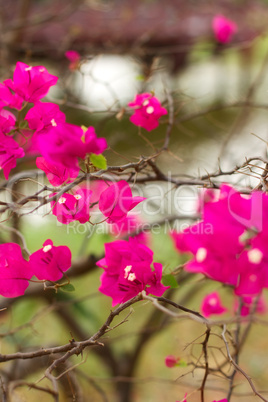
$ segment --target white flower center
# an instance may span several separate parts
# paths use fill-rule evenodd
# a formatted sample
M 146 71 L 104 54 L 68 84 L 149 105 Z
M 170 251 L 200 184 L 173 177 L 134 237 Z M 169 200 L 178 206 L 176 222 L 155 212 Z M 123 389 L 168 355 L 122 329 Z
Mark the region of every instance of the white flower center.
M 58 201 L 59 204 L 64 204 L 66 202 L 66 198 L 65 197 L 61 197 Z
M 125 267 L 124 272 L 125 272 L 124 277 L 125 279 L 128 278 L 129 272 L 131 271 L 132 267 L 132 265 L 129 265 Z
M 207 255 L 207 250 L 204 248 L 200 248 L 197 250 L 196 257 L 196 261 L 200 263 L 204 261 L 206 259 Z
M 74 198 L 77 200 L 79 200 L 83 197 L 81 195 L 77 194 L 75 196 L 74 194 Z
M 26 71 L 30 71 L 32 68 L 32 66 L 28 66 L 30 67 L 26 67 L 25 70 Z
M 255 264 L 259 264 L 261 261 L 263 257 L 263 253 L 259 249 L 255 248 L 257 249 L 253 249 L 248 252 L 248 258 L 251 263 Z
M 143 106 L 147 106 L 149 104 L 149 100 L 144 100 L 143 105 Z
M 152 114 L 154 111 L 154 107 L 152 106 L 148 106 L 146 109 L 146 113 L 148 114 Z
M 39 72 L 44 72 L 45 70 L 45 68 L 41 68 L 40 67 Z
M 56 128 L 57 124 L 54 118 L 51 120 L 51 124 L 54 128 L 55 126 Z
M 49 251 L 50 249 L 51 251 L 52 245 L 47 245 L 43 247 L 43 252 L 45 252 L 45 253 Z
M 135 273 L 131 273 L 129 274 L 127 279 L 130 281 L 134 281 L 136 278 L 136 277 Z

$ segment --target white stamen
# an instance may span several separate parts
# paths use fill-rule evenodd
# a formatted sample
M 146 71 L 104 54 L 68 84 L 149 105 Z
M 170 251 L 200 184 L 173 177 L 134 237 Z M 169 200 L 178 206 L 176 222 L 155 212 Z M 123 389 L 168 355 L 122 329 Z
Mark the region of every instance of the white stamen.
M 54 128 L 55 126 L 56 128 L 57 124 L 54 118 L 51 120 L 51 124 Z
M 131 271 L 132 267 L 131 265 L 127 266 L 126 266 L 124 270 L 125 273 L 124 278 L 126 279 L 127 278 L 130 271 Z
M 146 109 L 146 113 L 148 114 L 152 114 L 154 111 L 154 107 L 150 106 L 149 105 Z
M 200 263 L 201 263 L 206 259 L 207 255 L 207 250 L 204 248 L 200 248 L 197 250 L 196 257 L 196 261 Z
M 261 261 L 263 257 L 263 254 L 259 249 L 255 248 L 256 249 L 251 249 L 248 253 L 248 258 L 251 263 L 255 264 L 259 264 Z
M 136 278 L 136 277 L 135 273 L 131 273 L 129 274 L 127 279 L 130 281 L 134 281 Z
M 65 197 L 61 197 L 58 201 L 59 204 L 64 204 L 66 202 L 66 198 Z
M 45 253 L 49 251 L 50 249 L 51 251 L 52 245 L 47 245 L 43 247 L 43 252 L 45 252 Z
M 45 68 L 41 68 L 40 67 L 39 72 L 44 72 L 45 70 Z
M 30 67 L 25 68 L 25 71 L 30 71 L 32 68 L 32 66 L 28 66 Z
M 145 100 L 143 103 L 143 106 L 147 106 L 149 104 L 149 100 Z
M 83 197 L 81 195 L 77 194 L 75 196 L 74 194 L 74 198 L 77 200 L 79 200 Z

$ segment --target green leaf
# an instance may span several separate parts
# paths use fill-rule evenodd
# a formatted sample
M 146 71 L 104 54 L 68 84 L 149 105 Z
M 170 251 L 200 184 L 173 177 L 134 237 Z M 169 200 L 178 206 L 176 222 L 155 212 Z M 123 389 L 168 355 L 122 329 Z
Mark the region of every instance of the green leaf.
M 90 160 L 93 165 L 97 168 L 102 169 L 107 169 L 107 163 L 106 158 L 101 154 L 99 155 L 93 154 L 90 155 Z
M 170 288 L 177 288 L 178 286 L 178 284 L 174 276 L 175 275 L 169 274 L 162 276 L 162 283 L 166 286 L 170 286 Z
M 75 287 L 70 283 L 65 285 L 64 285 L 60 287 L 60 289 L 67 292 L 71 292 L 75 291 Z

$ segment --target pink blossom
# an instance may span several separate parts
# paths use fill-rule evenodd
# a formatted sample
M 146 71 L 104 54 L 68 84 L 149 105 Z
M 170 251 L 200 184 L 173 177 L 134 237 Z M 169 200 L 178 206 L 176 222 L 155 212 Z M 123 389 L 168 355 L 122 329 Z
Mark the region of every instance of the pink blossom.
M 5 243 L 0 245 L 0 294 L 5 297 L 15 297 L 23 295 L 25 291 L 29 284 L 29 280 L 33 275 L 29 263 L 23 258 L 21 250 L 19 245 L 14 243 Z
M 112 274 L 117 272 L 119 266 L 125 264 L 125 261 L 132 261 L 145 262 L 150 265 L 152 264 L 153 260 L 153 251 L 146 246 L 140 243 L 134 238 L 130 238 L 128 241 L 124 240 L 118 240 L 108 243 L 104 244 L 105 250 L 105 257 L 98 261 L 97 265 L 103 268 L 107 268 Z
M 90 153 L 99 154 L 103 153 L 107 148 L 107 142 L 105 138 L 97 138 L 94 127 L 89 127 L 82 137 L 82 139 L 85 144 L 85 153 L 88 154 Z
M 256 300 L 257 299 L 251 296 L 242 296 L 242 305 L 240 315 L 243 316 L 247 316 L 249 315 L 251 310 L 255 304 Z M 264 297 L 260 296 L 258 299 L 256 308 L 256 312 L 260 314 L 262 314 L 266 313 L 267 309 Z M 236 297 L 234 306 L 234 310 L 237 311 L 238 309 L 239 304 L 237 299 Z
M 90 200 L 92 191 L 85 187 L 79 187 L 73 194 L 65 193 L 61 195 L 57 202 L 53 201 L 51 202 L 52 212 L 57 218 L 58 221 L 64 224 L 68 224 L 73 221 L 76 220 L 83 224 L 89 221 Z
M 133 197 L 131 189 L 129 185 L 126 181 L 122 180 L 113 184 L 100 194 L 99 204 L 99 208 L 102 213 L 107 217 L 108 217 L 107 222 L 110 223 L 115 223 L 120 221 L 126 217 L 127 213 L 131 210 L 138 204 L 146 198 L 142 197 Z
M 253 192 L 251 196 L 244 197 L 238 192 L 229 186 L 223 185 L 220 190 L 219 197 L 214 198 L 210 196 L 208 201 L 203 204 L 203 221 L 189 227 L 181 233 L 173 233 L 172 235 L 176 246 L 179 250 L 184 252 L 189 251 L 194 254 L 194 258 L 186 264 L 186 270 L 193 272 L 200 272 L 212 279 L 243 289 L 240 291 L 252 294 L 258 290 L 258 283 L 254 284 L 254 289 L 248 289 L 249 284 L 248 279 L 253 266 L 247 257 L 247 253 L 242 251 L 250 242 L 254 245 L 254 240 L 248 240 L 244 243 L 242 238 L 252 231 L 256 234 L 260 231 L 260 239 L 264 236 L 261 230 L 264 221 L 268 218 L 268 212 L 261 206 L 268 203 L 268 197 L 259 192 Z M 256 248 L 262 248 L 263 246 L 255 244 Z M 263 278 L 260 281 L 265 285 Z
M 53 186 L 57 187 L 63 184 L 64 183 L 71 182 L 78 176 L 79 172 L 79 168 L 77 167 L 72 168 L 68 168 L 63 165 L 49 162 L 45 160 L 46 159 L 42 157 L 38 157 L 36 160 L 36 164 L 38 168 L 44 171 L 46 175 L 48 180 Z
M 66 246 L 54 246 L 52 241 L 49 239 L 44 242 L 42 249 L 38 250 L 31 255 L 29 261 L 31 269 L 34 275 L 40 280 L 56 281 L 62 278 L 64 272 L 70 268 L 71 264 L 71 253 L 70 249 Z
M 47 129 L 49 127 L 56 127 L 60 123 L 64 123 L 66 119 L 65 114 L 61 112 L 58 105 L 53 103 L 36 102 L 34 106 L 26 113 L 25 119 L 28 123 L 30 129 L 38 132 L 39 131 Z
M 0 132 L 0 168 L 4 170 L 3 171 L 5 178 L 8 179 L 11 169 L 16 167 L 16 161 L 18 158 L 22 158 L 24 155 L 24 151 L 12 137 L 7 136 L 4 134 Z
M 69 68 L 72 71 L 77 69 L 78 68 L 81 57 L 81 56 L 77 51 L 73 50 L 69 50 L 65 52 L 65 57 L 70 61 Z
M 79 158 L 84 159 L 88 153 L 94 153 L 98 154 L 103 152 L 107 147 L 107 141 L 103 138 L 97 138 L 96 134 L 93 127 L 91 127 L 84 133 L 81 127 L 72 124 L 61 122 L 54 120 L 53 124 L 46 126 L 46 128 L 39 132 L 36 138 L 37 145 L 39 150 L 42 155 L 48 162 L 60 164 L 66 167 L 74 169 L 78 168 L 78 164 Z
M 217 314 L 218 315 L 223 313 L 227 311 L 227 310 L 221 303 L 221 301 L 218 293 L 217 292 L 213 292 L 205 296 L 202 302 L 201 307 L 202 314 L 206 317 L 208 317 L 213 314 Z
M 55 126 L 50 126 L 44 131 L 38 133 L 37 138 L 37 142 L 38 148 L 41 154 L 48 162 L 60 164 L 66 167 L 74 169 L 78 169 L 78 158 L 85 158 L 85 145 L 81 139 L 83 132 L 82 128 L 72 124 L 64 123 L 60 123 Z
M 212 25 L 212 26 L 216 40 L 221 43 L 228 43 L 231 41 L 233 34 L 237 32 L 237 27 L 236 23 L 231 20 L 227 19 L 225 16 L 221 15 L 217 15 L 213 18 Z
M 150 131 L 158 127 L 160 117 L 168 113 L 166 109 L 162 107 L 160 101 L 156 97 L 149 93 L 138 94 L 133 102 L 128 103 L 128 105 L 135 110 L 133 115 L 130 117 L 130 121 L 134 124 L 138 126 L 142 127 L 148 131 Z
M 26 64 L 21 62 L 17 62 L 15 70 L 13 76 L 13 81 L 10 79 L 4 81 L 4 84 L 27 102 L 31 102 L 35 103 L 45 96 L 48 92 L 51 86 L 55 86 L 59 78 L 49 73 L 44 66 L 29 66 Z
M 22 108 L 23 100 L 20 96 L 16 94 L 12 94 L 10 91 L 4 84 L 0 83 L 0 108 L 2 108 L 6 106 L 10 106 L 8 107 L 13 108 L 20 110 Z
M 119 303 L 123 303 L 145 290 L 147 294 L 152 294 L 156 296 L 161 296 L 168 287 L 161 285 L 162 271 L 162 265 L 154 262 L 152 270 L 151 265 L 153 254 L 149 248 L 137 242 L 136 239 L 129 239 L 129 241 L 120 240 L 105 244 L 105 258 L 97 262 L 97 265 L 103 268 L 104 272 L 101 276 L 101 284 L 99 291 L 112 298 L 112 307 Z
M 7 110 L 3 109 L 1 110 L 0 111 L 0 131 L 5 134 L 9 133 L 9 132 L 15 128 L 16 118 L 14 115 L 14 114 Z
M 166 367 L 170 368 L 175 367 L 180 359 L 179 357 L 175 357 L 174 355 L 167 355 L 165 359 L 165 363 Z

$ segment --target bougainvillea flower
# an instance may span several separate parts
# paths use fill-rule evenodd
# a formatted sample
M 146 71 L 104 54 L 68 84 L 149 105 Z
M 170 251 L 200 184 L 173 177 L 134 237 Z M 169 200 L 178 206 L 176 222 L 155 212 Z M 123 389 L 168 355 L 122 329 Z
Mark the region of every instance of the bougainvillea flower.
M 134 124 L 143 128 L 150 131 L 158 127 L 160 117 L 167 114 L 169 112 L 163 106 L 162 108 L 160 101 L 156 97 L 149 93 L 143 93 L 143 94 L 136 95 L 135 101 L 128 103 L 128 105 L 135 110 L 133 115 L 130 117 L 130 121 Z
M 242 316 L 248 316 L 253 308 L 257 300 L 257 305 L 255 308 L 254 313 L 256 312 L 262 314 L 266 313 L 267 309 L 265 300 L 263 296 L 258 297 L 258 299 L 254 298 L 256 297 L 249 296 L 243 296 L 241 297 L 242 301 L 242 304 L 240 314 Z M 237 311 L 239 307 L 239 303 L 237 299 L 238 298 L 235 298 L 234 309 L 235 313 Z
M 23 100 L 20 96 L 16 94 L 12 94 L 10 91 L 4 84 L 0 83 L 0 108 L 2 108 L 8 106 L 11 108 L 20 109 L 22 108 Z
M 29 66 L 26 64 L 21 62 L 17 62 L 15 70 L 13 76 L 13 81 L 10 79 L 4 81 L 4 84 L 13 91 L 25 100 L 25 101 L 34 103 L 38 101 L 45 96 L 48 92 L 51 86 L 55 86 L 59 78 L 49 73 L 45 67 L 41 66 Z
M 29 280 L 33 275 L 29 263 L 23 258 L 20 246 L 14 243 L 5 243 L 0 245 L 0 294 L 5 297 L 15 297 L 23 295 L 25 291 L 29 284 Z
M 106 270 L 101 276 L 101 284 L 99 291 L 112 298 L 112 306 L 125 302 L 137 295 L 142 291 L 145 290 L 147 294 L 152 294 L 160 297 L 168 288 L 161 284 L 156 277 L 155 273 L 147 263 L 143 262 L 133 262 L 132 265 L 126 265 L 118 270 L 117 275 L 112 275 Z M 154 288 L 150 286 L 152 282 L 158 282 L 157 292 L 154 291 L 155 287 Z M 154 268 L 155 264 L 153 264 Z M 162 265 L 161 270 L 162 272 Z
M 213 18 L 212 25 L 212 26 L 216 40 L 221 43 L 228 43 L 231 41 L 233 34 L 237 32 L 237 27 L 236 23 L 231 20 L 227 19 L 225 16 L 221 15 L 217 15 Z
M 218 293 L 216 292 L 212 292 L 204 297 L 204 298 L 201 305 L 201 310 L 202 314 L 206 317 L 208 317 L 213 314 L 219 315 L 222 314 L 228 310 L 221 304 L 221 301 Z
M 264 256 L 268 237 L 265 223 L 268 219 L 268 198 L 266 194 L 256 191 L 249 195 L 244 196 L 230 186 L 222 185 L 218 197 L 207 197 L 202 206 L 202 221 L 189 227 L 181 233 L 172 233 L 177 249 L 183 252 L 191 252 L 195 257 L 186 264 L 186 270 L 193 272 L 199 272 L 215 280 L 234 286 L 238 295 L 249 295 L 258 294 L 262 287 L 268 287 L 268 277 L 266 273 L 268 266 L 268 257 Z
M 137 214 L 130 213 L 124 218 L 118 222 L 112 223 L 114 224 L 109 225 L 109 228 L 112 234 L 116 237 L 121 237 L 130 236 L 135 237 L 141 243 L 146 244 L 144 245 L 149 245 L 150 241 L 150 233 L 147 231 L 141 229 L 144 227 L 146 228 L 146 224 L 141 220 Z
M 16 161 L 18 158 L 22 158 L 24 155 L 24 151 L 12 137 L 9 137 L 4 134 L 0 132 L 0 168 L 4 170 L 3 171 L 5 178 L 8 179 L 9 175 L 10 172 L 12 168 L 16 167 Z
M 92 191 L 85 187 L 79 187 L 73 194 L 65 193 L 56 201 L 51 201 L 52 212 L 57 218 L 58 221 L 64 224 L 68 224 L 71 222 L 76 220 L 83 224 L 89 221 L 90 200 Z
M 236 258 L 237 254 L 243 250 L 243 245 L 239 244 L 238 237 L 235 236 L 232 231 L 232 226 L 222 225 L 222 232 L 218 229 L 216 233 L 214 233 L 214 227 L 204 222 L 200 222 L 195 225 L 191 226 L 180 233 L 172 232 L 172 236 L 177 249 L 183 252 L 190 252 L 195 256 L 185 266 L 185 270 L 191 272 L 202 273 L 210 278 L 227 284 L 237 286 L 239 275 L 239 269 Z
M 65 183 L 71 182 L 78 176 L 79 172 L 79 168 L 68 168 L 60 164 L 52 163 L 47 161 L 42 157 L 38 157 L 36 160 L 36 166 L 40 169 L 45 172 L 46 175 L 48 180 L 53 186 L 57 187 Z
M 179 357 L 175 357 L 174 355 L 167 355 L 165 359 L 165 363 L 166 367 L 170 368 L 175 367 L 180 359 Z
M 104 244 L 105 250 L 105 257 L 97 262 L 97 265 L 102 268 L 109 270 L 110 273 L 115 273 L 116 275 L 119 266 L 124 265 L 128 261 L 145 262 L 149 265 L 151 265 L 153 261 L 153 251 L 148 247 L 138 242 L 137 238 L 129 238 L 129 241 L 123 240 L 118 240 L 108 243 Z
M 31 254 L 29 262 L 33 275 L 37 277 L 37 279 L 41 280 L 56 281 L 62 278 L 64 272 L 68 270 L 71 266 L 71 253 L 70 249 L 66 246 L 54 246 L 52 241 L 49 239 L 43 243 L 43 248 Z
M 3 109 L 1 110 L 0 111 L 0 131 L 5 134 L 10 132 L 11 130 L 15 128 L 16 118 L 10 111 Z
M 82 128 L 76 125 L 57 121 L 58 123 L 56 121 L 38 133 L 36 140 L 39 151 L 46 160 L 53 163 L 58 163 L 70 168 L 74 169 L 78 167 L 78 158 L 84 159 L 88 153 L 94 153 L 98 154 L 104 151 L 107 147 L 107 141 L 103 138 L 97 138 L 93 127 L 91 127 L 84 133 Z
M 111 243 L 105 244 L 105 258 L 97 262 L 97 265 L 103 268 L 104 272 L 101 276 L 101 285 L 99 289 L 102 293 L 112 298 L 112 307 L 119 303 L 123 303 L 145 290 L 147 294 L 152 294 L 160 297 L 168 288 L 161 284 L 162 272 L 162 265 L 158 263 L 153 263 L 153 270 L 151 267 L 151 263 L 153 255 L 152 251 L 147 247 L 139 243 L 134 239 L 129 239 L 129 242 L 125 241 L 116 241 Z
M 118 222 L 126 217 L 127 213 L 131 210 L 142 201 L 147 198 L 141 197 L 133 197 L 131 189 L 129 185 L 126 181 L 123 180 L 113 184 L 100 194 L 99 204 L 99 208 L 103 215 L 107 217 L 107 223 L 113 223 Z
M 77 51 L 73 50 L 69 50 L 65 52 L 65 57 L 70 61 L 69 68 L 69 69 L 73 71 L 77 69 L 78 68 L 81 57 L 81 56 Z
M 44 131 L 37 134 L 37 142 L 38 148 L 41 154 L 48 162 L 60 164 L 72 169 L 78 168 L 78 158 L 84 159 L 85 155 L 85 145 L 81 139 L 83 132 L 82 128 L 72 124 L 64 123 L 60 123 L 55 126 L 50 126 Z
M 238 264 L 239 264 L 240 276 L 238 285 L 235 290 L 236 295 L 258 295 L 262 290 L 264 288 L 268 287 L 268 256 L 266 251 L 267 247 L 266 246 L 262 247 L 259 241 L 261 237 L 260 235 L 256 238 L 251 240 L 251 248 L 246 249 L 239 257 Z
M 28 121 L 29 128 L 35 131 L 39 131 L 44 130 L 51 126 L 56 127 L 60 123 L 64 123 L 66 119 L 65 114 L 61 112 L 59 106 L 53 103 L 49 103 L 37 102 L 27 113 L 24 120 Z
M 107 142 L 105 138 L 97 138 L 97 136 L 93 127 L 89 127 L 85 133 L 83 134 L 82 139 L 85 144 L 85 152 L 86 154 L 90 153 L 99 154 L 103 153 L 107 148 Z

